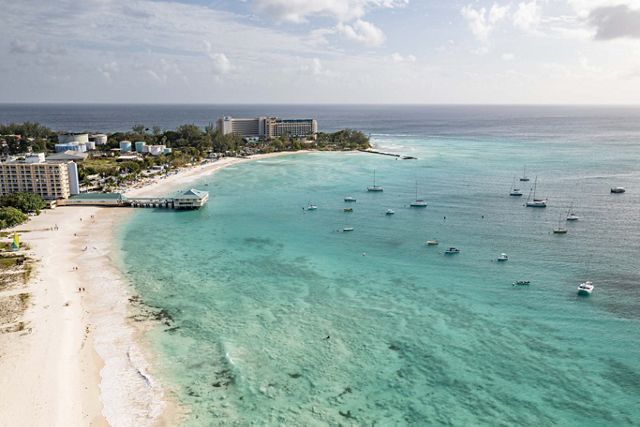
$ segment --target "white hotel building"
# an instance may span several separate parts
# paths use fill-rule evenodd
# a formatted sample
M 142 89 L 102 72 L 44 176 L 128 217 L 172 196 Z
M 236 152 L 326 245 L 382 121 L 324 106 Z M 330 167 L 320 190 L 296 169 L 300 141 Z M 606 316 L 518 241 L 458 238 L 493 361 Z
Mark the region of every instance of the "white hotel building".
M 235 118 L 227 116 L 217 120 L 217 129 L 224 135 L 231 134 L 235 134 L 244 138 L 271 139 L 281 136 L 287 135 L 295 138 L 308 137 L 314 138 L 318 131 L 317 121 L 314 119 L 283 119 L 271 117 L 245 118 Z
M 79 183 L 77 165 L 71 161 L 46 161 L 43 153 L 29 154 L 22 160 L 14 160 L 0 163 L 0 195 L 4 195 L 19 192 L 29 192 L 38 194 L 44 199 L 49 200 L 66 199 L 71 196 L 79 193 Z

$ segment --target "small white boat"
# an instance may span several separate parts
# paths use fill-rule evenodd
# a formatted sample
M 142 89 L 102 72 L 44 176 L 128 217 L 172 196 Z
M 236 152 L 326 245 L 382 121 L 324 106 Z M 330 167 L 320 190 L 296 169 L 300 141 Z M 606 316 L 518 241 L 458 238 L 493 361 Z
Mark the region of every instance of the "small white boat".
M 354 231 L 354 227 L 348 226 L 346 227 L 344 227 L 342 231 L 345 232 L 349 232 Z
M 445 253 L 443 254 L 448 255 L 459 254 L 460 252 L 460 250 L 454 247 L 451 247 L 443 252 Z
M 312 210 L 317 210 L 318 208 L 317 206 L 313 204 L 309 204 L 306 209 L 307 210 L 311 211 Z
M 395 211 L 391 209 L 387 209 L 385 214 L 388 215 L 394 215 L 395 213 Z
M 529 180 L 529 179 L 526 175 L 526 164 L 523 168 L 523 175 L 519 180 L 523 182 L 528 182 Z
M 578 295 L 587 296 L 591 295 L 592 291 L 593 293 L 594 286 L 591 281 L 586 281 L 584 282 L 579 284 L 577 288 L 577 291 Z
M 626 191 L 627 190 L 623 187 L 612 187 L 610 191 L 615 194 L 625 193 Z
M 498 262 L 504 262 L 509 260 L 508 255 L 505 253 L 501 253 L 501 254 L 497 259 Z
M 383 187 L 381 186 L 376 185 L 376 175 L 375 170 L 374 168 L 373 175 L 373 185 L 368 187 L 367 186 L 367 191 L 372 192 L 383 192 Z
M 356 199 L 355 198 L 351 196 L 348 196 L 344 198 L 344 201 L 347 202 L 356 202 Z
M 434 240 L 427 240 L 426 243 L 427 246 L 435 246 L 439 244 L 438 240 L 432 239 Z

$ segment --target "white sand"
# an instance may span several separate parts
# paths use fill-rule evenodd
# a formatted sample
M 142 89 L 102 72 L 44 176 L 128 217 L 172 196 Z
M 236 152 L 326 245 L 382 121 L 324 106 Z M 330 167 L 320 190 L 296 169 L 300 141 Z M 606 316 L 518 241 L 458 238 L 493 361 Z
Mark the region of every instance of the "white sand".
M 131 288 L 119 271 L 113 236 L 114 227 L 134 209 L 127 208 L 73 207 L 45 211 L 16 230 L 25 230 L 21 240 L 31 246 L 31 255 L 37 262 L 28 290 L 32 293 L 31 304 L 23 320 L 28 323 L 25 332 L 0 334 L 0 426 L 82 426 L 93 425 L 135 426 L 172 424 L 178 413 L 169 396 L 154 376 L 153 371 L 136 339 L 140 333 L 128 318 Z M 127 195 L 156 196 L 187 187 L 190 182 L 228 166 L 248 160 L 235 158 L 224 159 L 192 168 L 129 191 Z M 251 157 L 257 159 L 278 156 L 284 152 Z M 59 230 L 50 231 L 57 223 Z

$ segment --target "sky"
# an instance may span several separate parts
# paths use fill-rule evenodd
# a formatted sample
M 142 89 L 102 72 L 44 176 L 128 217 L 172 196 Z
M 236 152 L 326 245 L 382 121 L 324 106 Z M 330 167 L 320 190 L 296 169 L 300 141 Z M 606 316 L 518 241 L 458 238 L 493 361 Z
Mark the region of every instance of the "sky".
M 0 103 L 44 102 L 75 103 L 314 103 L 527 104 L 640 104 L 640 0 L 462 0 L 4 0 L 0 0 Z

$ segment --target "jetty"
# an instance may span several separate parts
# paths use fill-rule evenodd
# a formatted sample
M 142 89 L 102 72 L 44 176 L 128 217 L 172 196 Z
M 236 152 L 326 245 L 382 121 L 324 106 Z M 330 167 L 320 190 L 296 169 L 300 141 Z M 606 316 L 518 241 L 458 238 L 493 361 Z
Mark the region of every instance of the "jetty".
M 128 197 L 119 193 L 83 193 L 64 200 L 59 200 L 57 206 L 90 206 L 113 207 L 147 208 L 184 209 L 188 210 L 201 208 L 208 202 L 209 196 L 208 192 L 195 189 L 190 189 L 175 196 L 167 197 Z
M 375 150 L 371 149 L 360 149 L 356 150 L 364 153 L 373 154 L 374 154 L 393 157 L 402 159 L 403 160 L 414 160 L 418 158 L 411 156 L 406 156 L 394 153 L 389 153 Z

